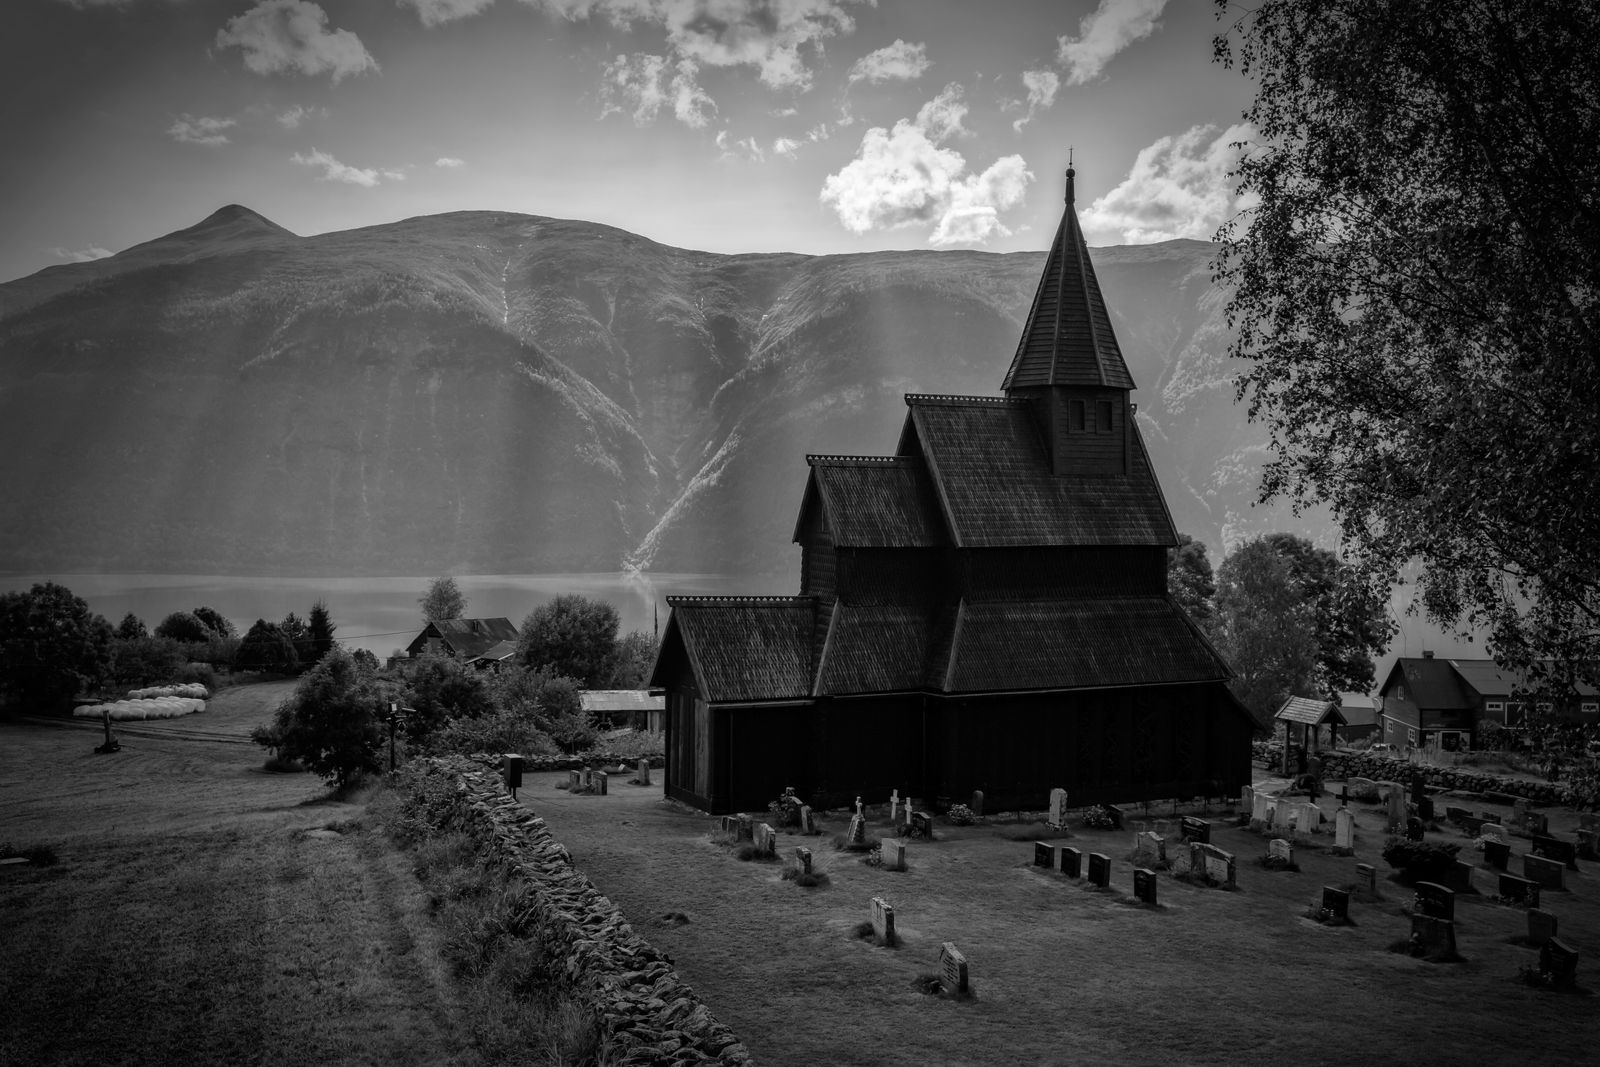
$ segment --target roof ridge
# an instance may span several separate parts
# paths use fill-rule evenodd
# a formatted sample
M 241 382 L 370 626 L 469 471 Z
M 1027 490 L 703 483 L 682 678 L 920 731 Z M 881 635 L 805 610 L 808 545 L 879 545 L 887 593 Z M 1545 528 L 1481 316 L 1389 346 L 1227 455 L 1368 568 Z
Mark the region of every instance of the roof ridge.
M 950 394 L 905 393 L 904 397 L 908 406 L 917 403 L 969 403 L 977 405 L 1012 406 L 1025 405 L 1029 403 L 1028 399 L 1005 396 L 986 396 Z
M 832 465 L 853 464 L 888 465 L 911 465 L 914 461 L 914 457 L 906 456 L 889 456 L 834 454 L 813 454 L 808 453 L 805 457 L 807 463 L 814 466 L 820 464 Z
M 817 598 L 809 595 L 751 595 L 675 594 L 664 597 L 668 604 L 673 607 L 679 604 L 728 605 L 758 603 L 795 605 L 812 602 Z

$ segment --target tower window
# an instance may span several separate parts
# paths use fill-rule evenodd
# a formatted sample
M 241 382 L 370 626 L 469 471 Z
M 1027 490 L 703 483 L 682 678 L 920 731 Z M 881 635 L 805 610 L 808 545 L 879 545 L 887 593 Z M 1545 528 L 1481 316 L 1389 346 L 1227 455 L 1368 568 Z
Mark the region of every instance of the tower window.
M 1079 433 L 1085 432 L 1086 401 L 1078 399 L 1069 400 L 1068 409 L 1068 432 Z
M 1096 432 L 1103 434 L 1108 434 L 1112 432 L 1112 413 L 1113 407 L 1111 402 L 1107 400 L 1101 400 L 1097 402 L 1096 421 Z

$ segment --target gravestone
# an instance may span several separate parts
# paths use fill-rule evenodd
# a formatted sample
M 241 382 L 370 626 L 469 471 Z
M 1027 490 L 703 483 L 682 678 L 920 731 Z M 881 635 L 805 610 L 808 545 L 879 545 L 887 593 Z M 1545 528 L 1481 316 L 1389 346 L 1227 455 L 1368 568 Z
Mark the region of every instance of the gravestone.
M 1577 852 L 1580 857 L 1591 860 L 1600 859 L 1600 831 L 1579 828 L 1576 832 L 1577 844 Z
M 1530 836 L 1548 836 L 1548 817 L 1545 813 L 1529 811 L 1526 816 L 1523 823 L 1523 829 Z
M 1531 854 L 1523 854 L 1523 876 L 1538 883 L 1545 889 L 1564 890 L 1564 865 L 1559 862 Z
M 1337 921 L 1344 922 L 1349 920 L 1350 893 L 1335 887 L 1323 886 L 1321 900 L 1321 910 L 1331 913 L 1332 918 Z
M 1055 846 L 1045 842 L 1034 842 L 1033 865 L 1050 869 L 1055 868 Z
M 1446 810 L 1446 817 L 1449 822 L 1454 823 L 1459 823 L 1463 818 L 1472 816 L 1470 810 L 1457 806 L 1451 805 L 1447 805 Z
M 569 778 L 568 787 L 570 792 L 580 792 L 584 787 L 584 782 L 583 773 L 578 770 L 569 770 Z
M 1416 802 L 1415 806 L 1418 817 L 1425 821 L 1430 821 L 1434 819 L 1435 815 L 1434 803 L 1432 799 L 1424 796 L 1420 801 Z
M 1262 792 L 1253 794 L 1250 816 L 1251 820 L 1257 822 L 1269 822 L 1272 817 L 1272 801 L 1270 797 Z
M 1062 845 L 1058 850 L 1060 857 L 1060 868 L 1063 874 L 1075 879 L 1082 876 L 1082 854 L 1080 850 L 1074 847 Z
M 952 942 L 945 942 L 941 944 L 940 965 L 943 989 L 947 992 L 966 994 L 969 990 L 969 978 L 968 965 L 964 956 Z
M 1254 812 L 1254 802 L 1255 792 L 1253 788 L 1247 785 L 1241 788 L 1240 805 L 1245 812 Z
M 1551 975 L 1552 985 L 1558 989 L 1570 989 L 1575 987 L 1577 967 L 1579 957 L 1577 951 L 1553 936 L 1541 947 L 1539 969 Z
M 873 897 L 870 902 L 870 916 L 875 938 L 880 945 L 891 945 L 895 942 L 894 909 L 880 897 Z
M 1519 828 L 1525 828 L 1531 809 L 1530 802 L 1525 798 L 1518 797 L 1512 802 L 1512 826 Z
M 1557 918 L 1553 913 L 1536 908 L 1530 908 L 1527 912 L 1527 941 L 1534 946 L 1541 946 L 1557 935 Z
M 1354 829 L 1355 820 L 1353 814 L 1348 809 L 1342 808 L 1335 814 L 1335 847 L 1342 850 L 1353 851 Z
M 1453 920 L 1455 912 L 1455 895 L 1454 891 L 1442 885 L 1429 882 L 1417 882 L 1416 886 L 1415 909 L 1426 915 L 1442 919 Z
M 1157 877 L 1153 870 L 1142 868 L 1134 868 L 1134 897 L 1142 903 L 1153 906 L 1157 906 Z
M 1319 806 L 1311 802 L 1306 802 L 1298 806 L 1295 820 L 1296 828 L 1299 832 L 1311 834 L 1320 832 L 1320 827 L 1323 817 Z
M 1484 811 L 1479 811 L 1479 818 L 1486 823 L 1491 823 L 1498 826 L 1503 824 L 1502 817 L 1497 814 Z
M 1420 804 L 1426 797 L 1425 782 L 1423 776 L 1419 773 L 1415 773 L 1411 776 L 1410 787 L 1410 794 L 1411 802 L 1415 804 Z
M 1285 799 L 1280 798 L 1274 806 L 1272 825 L 1275 830 L 1286 833 L 1292 832 L 1292 827 L 1295 817 L 1297 806 Z
M 1089 854 L 1088 879 L 1092 884 L 1102 888 L 1109 888 L 1111 861 L 1108 856 L 1098 853 Z
M 1368 896 L 1376 896 L 1377 891 L 1376 880 L 1376 869 L 1373 865 L 1358 863 L 1356 867 L 1358 888 Z
M 801 873 L 808 875 L 812 874 L 812 865 L 813 859 L 811 850 L 804 847 L 797 847 L 795 850 L 795 856 Z
M 813 812 L 809 805 L 802 805 L 800 809 L 800 830 L 802 834 L 809 835 L 813 835 L 817 833 Z
M 739 840 L 753 841 L 754 831 L 754 822 L 752 817 L 741 813 L 737 818 L 737 836 Z
M 850 846 L 864 845 L 866 840 L 866 830 L 864 817 L 859 813 L 852 815 L 847 832 L 846 843 Z
M 1269 843 L 1268 856 L 1281 861 L 1286 865 L 1293 865 L 1293 845 L 1288 841 L 1281 838 L 1274 838 Z
M 976 817 L 984 815 L 984 803 L 985 799 L 983 790 L 974 790 L 971 798 L 970 809 Z
M 641 759 L 637 761 L 636 770 L 637 783 L 642 786 L 649 786 L 652 784 L 651 779 L 651 769 L 648 759 Z
M 1475 866 L 1468 861 L 1456 860 L 1451 872 L 1451 880 L 1450 887 L 1457 892 L 1473 892 L 1473 877 Z
M 1539 883 L 1507 873 L 1499 875 L 1498 888 L 1500 897 L 1515 905 L 1537 908 L 1540 903 L 1540 888 Z
M 1577 850 L 1574 844 L 1546 835 L 1533 835 L 1531 850 L 1533 853 L 1563 863 L 1568 870 L 1577 871 Z
M 906 847 L 904 841 L 897 838 L 885 838 L 882 845 L 882 863 L 884 868 L 891 871 L 906 871 L 905 853 Z
M 864 811 L 862 799 L 859 795 L 855 798 L 854 807 L 854 814 L 858 816 L 864 816 Z
M 1191 869 L 1204 872 L 1206 876 L 1227 886 L 1236 885 L 1236 860 L 1233 854 L 1208 843 L 1196 843 L 1191 845 Z
M 1478 835 L 1487 841 L 1494 841 L 1509 846 L 1509 838 L 1503 827 L 1499 824 L 1485 822 L 1480 826 Z
M 911 837 L 920 838 L 927 840 L 933 840 L 933 823 L 932 818 L 928 813 L 919 811 L 912 814 L 911 819 Z
M 1404 794 L 1398 785 L 1392 785 L 1388 793 L 1386 811 L 1388 827 L 1391 831 L 1400 829 L 1405 823 L 1406 815 Z
M 1453 920 L 1444 919 L 1415 912 L 1411 917 L 1411 940 L 1414 954 L 1429 956 L 1452 956 L 1456 955 L 1455 924 Z
M 1136 853 L 1135 862 L 1140 863 L 1162 863 L 1166 862 L 1165 843 L 1160 835 L 1152 832 L 1137 834 L 1135 841 L 1135 849 Z
M 1211 823 L 1204 819 L 1191 816 L 1184 816 L 1180 822 L 1180 835 L 1183 840 L 1209 844 L 1211 835 Z
M 1057 830 L 1064 828 L 1067 821 L 1067 812 L 1068 794 L 1065 789 L 1053 788 L 1050 792 L 1047 820 L 1048 825 Z
M 1425 828 L 1419 817 L 1411 816 L 1406 819 L 1404 835 L 1407 840 L 1421 842 L 1425 836 Z
M 1468 815 L 1464 815 L 1458 820 L 1458 824 L 1464 834 L 1470 837 L 1477 837 L 1482 835 L 1483 827 L 1488 824 L 1481 818 Z
M 764 822 L 753 827 L 753 842 L 757 856 L 776 856 L 776 833 L 773 827 Z
M 608 795 L 608 788 L 609 774 L 604 771 L 596 771 L 593 776 L 593 780 L 597 794 L 603 796 Z
M 734 838 L 738 837 L 739 824 L 737 817 L 729 815 L 721 816 L 721 832 Z

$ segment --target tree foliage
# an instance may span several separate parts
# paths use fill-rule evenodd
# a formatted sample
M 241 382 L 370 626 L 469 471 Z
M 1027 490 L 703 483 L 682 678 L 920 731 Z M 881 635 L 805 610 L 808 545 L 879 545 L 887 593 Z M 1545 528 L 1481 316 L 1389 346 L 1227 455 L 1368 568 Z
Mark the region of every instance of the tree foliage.
M 1269 534 L 1262 539 L 1287 565 L 1290 578 L 1313 613 L 1313 624 L 1317 645 L 1317 689 L 1331 698 L 1342 690 L 1366 693 L 1374 686 L 1374 654 L 1383 652 L 1392 629 L 1384 603 L 1330 550 L 1318 548 L 1305 538 L 1282 532 Z
M 1244 10 L 1216 0 L 1226 27 L 1216 40 L 1217 58 L 1258 81 L 1247 118 L 1256 131 L 1236 170 L 1240 191 L 1260 204 L 1221 231 L 1217 278 L 1234 289 L 1228 315 L 1238 332 L 1232 354 L 1250 362 L 1238 392 L 1272 431 L 1275 455 L 1265 471 L 1262 493 L 1330 507 L 1342 529 L 1347 557 L 1376 590 L 1416 568 L 1420 604 L 1442 624 L 1487 628 L 1498 661 L 1540 671 L 1546 658 L 1594 681 L 1600 670 L 1600 540 L 1593 532 L 1594 503 L 1600 495 L 1600 164 L 1600 5 L 1512 0 L 1262 0 Z
M 279 625 L 258 619 L 242 639 L 235 658 L 236 665 L 241 669 L 286 672 L 293 672 L 298 667 L 298 658 L 291 640 Z
M 610 688 L 623 689 L 641 689 L 646 686 L 658 652 L 659 642 L 652 634 L 635 630 L 622 635 L 615 643 L 612 672 L 607 684 Z
M 501 672 L 492 683 L 494 700 L 506 713 L 526 719 L 564 751 L 575 752 L 592 746 L 599 737 L 597 725 L 582 708 L 578 681 L 548 671 L 512 667 Z
M 489 683 L 484 674 L 453 656 L 429 654 L 419 658 L 407 677 L 404 701 L 414 711 L 407 716 L 405 727 L 408 736 L 415 740 L 422 739 L 452 718 L 476 718 L 493 710 L 494 704 Z
M 325 601 L 320 599 L 311 607 L 306 624 L 306 634 L 308 641 L 308 649 L 312 662 L 320 661 L 335 645 L 333 634 L 337 628 L 332 620 Z
M 144 622 L 132 612 L 128 612 L 118 624 L 114 632 L 114 637 L 120 640 L 135 640 L 148 638 L 151 636 Z
M 1204 544 L 1187 534 L 1179 534 L 1179 545 L 1168 553 L 1167 581 L 1170 594 L 1198 626 L 1207 627 L 1214 614 L 1214 599 L 1216 592 L 1214 573 Z
M 257 743 L 277 751 L 282 758 L 298 761 L 334 785 L 345 786 L 364 773 L 380 769 L 379 756 L 385 736 L 382 724 L 387 713 L 390 695 L 370 673 L 361 669 L 349 653 L 337 647 L 302 678 L 291 696 L 277 709 L 272 726 L 258 730 L 253 736 Z
M 87 603 L 60 584 L 46 582 L 33 585 L 29 591 L 0 594 L 0 691 L 21 701 L 24 706 L 41 709 L 62 706 L 80 691 L 101 684 L 111 667 L 112 628 L 105 618 L 89 610 Z
M 184 643 L 204 643 L 211 639 L 214 633 L 194 612 L 177 611 L 169 614 L 158 624 L 154 632 L 154 636 Z
M 1293 579 L 1290 567 L 1264 538 L 1247 542 L 1224 559 L 1217 572 L 1216 615 L 1212 632 L 1219 650 L 1236 673 L 1229 686 L 1261 724 L 1267 724 L 1289 696 L 1310 694 L 1315 688 L 1318 646 L 1315 630 L 1315 608 L 1306 601 Z
M 524 666 L 576 679 L 582 685 L 590 688 L 603 686 L 611 678 L 617 655 L 617 640 L 620 622 L 616 609 L 608 603 L 575 594 L 562 594 L 531 612 L 522 624 L 516 661 Z
M 237 636 L 237 631 L 232 622 L 215 610 L 204 605 L 194 608 L 192 614 L 218 638 L 229 638 Z
M 301 667 L 309 667 L 314 661 L 307 623 L 291 610 L 277 625 L 289 642 L 294 651 L 296 664 Z
M 466 609 L 467 600 L 452 577 L 442 576 L 432 580 L 426 592 L 418 601 L 424 621 L 444 621 L 463 617 Z
M 116 636 L 113 641 L 113 655 L 112 678 L 118 685 L 131 688 L 144 685 L 170 682 L 176 678 L 185 665 L 184 646 L 170 639 L 150 636 L 131 638 Z

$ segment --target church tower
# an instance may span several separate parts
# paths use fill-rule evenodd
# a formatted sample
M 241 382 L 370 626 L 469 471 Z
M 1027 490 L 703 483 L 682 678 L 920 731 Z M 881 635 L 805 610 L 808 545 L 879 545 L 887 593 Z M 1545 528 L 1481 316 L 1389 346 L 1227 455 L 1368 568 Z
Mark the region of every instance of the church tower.
M 1003 383 L 1005 396 L 1030 400 L 1050 457 L 1051 470 L 1057 475 L 1097 477 L 1121 476 L 1129 473 L 1132 407 L 1129 394 L 1135 386 L 1124 362 L 1090 259 L 1074 206 L 1074 169 L 1066 170 L 1065 212 L 1058 227 L 1017 349 Z

